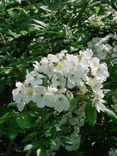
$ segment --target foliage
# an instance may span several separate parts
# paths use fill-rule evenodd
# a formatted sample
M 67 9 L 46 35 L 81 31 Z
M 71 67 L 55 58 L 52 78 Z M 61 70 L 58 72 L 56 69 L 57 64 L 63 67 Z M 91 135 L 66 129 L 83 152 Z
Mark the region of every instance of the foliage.
M 37 109 L 34 105 L 30 105 L 22 112 L 18 112 L 15 104 L 12 99 L 12 91 L 15 87 L 16 80 L 23 82 L 26 74 L 26 70 L 32 71 L 33 60 L 39 61 L 50 53 L 55 54 L 65 49 L 71 54 L 78 54 L 80 49 L 84 49 L 87 48 L 87 43 L 92 41 L 93 38 L 98 37 L 103 38 L 111 33 L 115 34 L 117 30 L 117 4 L 116 0 L 73 0 L 45 0 L 41 1 L 35 0 L 2 0 L 0 3 L 0 79 L 0 145 L 0 152 L 1 156 L 16 155 L 14 156 L 23 155 L 35 155 L 35 153 L 40 156 L 46 155 L 46 148 L 51 145 L 56 144 L 54 137 L 59 134 L 54 132 L 60 116 L 58 116 L 58 121 L 55 117 L 53 121 L 53 114 L 50 110 Z M 107 102 L 107 113 L 97 114 L 97 121 L 95 125 L 91 127 L 87 122 L 81 129 L 81 133 L 82 137 L 81 144 L 79 151 L 73 153 L 69 152 L 62 148 L 58 151 L 57 155 L 91 155 L 102 155 L 102 149 L 104 156 L 107 156 L 109 148 L 116 148 L 117 139 L 115 135 L 117 131 L 116 124 L 116 114 L 112 111 L 117 94 L 116 89 L 117 91 L 117 64 L 112 62 L 113 58 L 109 57 L 104 60 L 108 64 L 110 76 L 104 84 L 104 88 L 106 93 L 105 99 Z M 95 124 L 96 117 L 95 112 L 92 108 L 91 115 L 87 109 L 88 119 L 91 125 Z M 46 133 L 48 134 L 52 134 L 53 140 L 49 140 L 44 137 L 42 141 L 39 137 Z M 47 114 L 48 110 L 48 116 L 40 120 L 41 114 Z M 112 39 L 110 39 L 108 43 L 112 45 Z M 95 116 L 92 120 L 91 116 Z M 110 91 L 106 92 L 107 88 Z M 64 133 L 67 131 L 63 129 Z M 40 121 L 43 121 L 41 124 Z

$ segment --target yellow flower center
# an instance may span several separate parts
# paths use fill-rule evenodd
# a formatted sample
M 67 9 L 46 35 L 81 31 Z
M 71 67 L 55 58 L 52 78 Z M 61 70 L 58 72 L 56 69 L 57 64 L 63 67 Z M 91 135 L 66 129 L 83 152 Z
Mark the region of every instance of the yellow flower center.
M 33 96 L 33 91 L 32 87 L 29 87 L 28 92 L 28 96 L 31 96 L 29 97 Z
M 64 66 L 64 64 L 60 63 L 58 63 L 58 67 L 61 68 L 65 67 Z

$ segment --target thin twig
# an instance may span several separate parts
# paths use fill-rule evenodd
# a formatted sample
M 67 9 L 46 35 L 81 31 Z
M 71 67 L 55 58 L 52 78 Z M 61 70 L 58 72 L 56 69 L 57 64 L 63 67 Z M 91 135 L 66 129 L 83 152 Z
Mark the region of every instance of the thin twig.
M 117 10 L 117 6 L 113 4 L 111 4 L 111 6 L 116 12 Z
M 106 59 L 100 60 L 103 61 L 107 61 L 112 60 L 117 58 L 117 56 L 115 57 L 114 57 Z

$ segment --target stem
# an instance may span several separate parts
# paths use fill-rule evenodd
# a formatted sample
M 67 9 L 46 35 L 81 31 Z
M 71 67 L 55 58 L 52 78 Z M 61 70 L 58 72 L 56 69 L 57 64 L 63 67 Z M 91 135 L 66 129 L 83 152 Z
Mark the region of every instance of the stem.
M 103 61 L 107 61 L 112 60 L 117 58 L 117 56 L 112 58 L 100 60 Z
M 111 4 L 111 6 L 116 12 L 117 10 L 117 6 L 115 4 Z

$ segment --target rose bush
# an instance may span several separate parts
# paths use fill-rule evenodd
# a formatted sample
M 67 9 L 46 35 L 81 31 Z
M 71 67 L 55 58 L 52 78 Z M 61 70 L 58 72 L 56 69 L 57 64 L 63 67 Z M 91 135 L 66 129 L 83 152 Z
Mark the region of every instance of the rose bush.
M 117 42 L 117 36 L 116 32 L 117 28 L 117 4 L 116 0 L 106 0 L 102 1 L 94 0 L 46 0 L 42 1 L 22 0 L 1 0 L 0 5 L 0 79 L 0 156 L 21 156 L 28 155 L 32 156 L 59 155 L 76 155 L 83 156 L 94 155 L 96 156 L 101 155 L 105 156 L 116 155 L 117 143 L 116 133 L 117 115 L 117 66 L 116 62 Z

